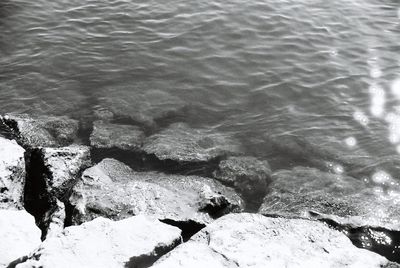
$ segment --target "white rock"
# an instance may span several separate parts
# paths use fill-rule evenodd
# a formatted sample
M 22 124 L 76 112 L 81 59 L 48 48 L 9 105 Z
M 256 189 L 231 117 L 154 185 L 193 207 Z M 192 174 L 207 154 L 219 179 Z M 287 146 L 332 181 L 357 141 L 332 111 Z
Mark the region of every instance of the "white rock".
M 18 268 L 34 267 L 53 268 L 72 268 L 70 267 L 101 268 L 125 267 L 128 265 L 135 267 L 135 258 L 146 256 L 150 258 L 154 257 L 159 250 L 169 249 L 180 242 L 180 229 L 143 216 L 136 216 L 115 222 L 101 217 L 81 225 L 68 227 L 61 233 L 45 240 L 37 250 L 30 255 L 28 260 L 24 263 L 18 264 Z
M 25 180 L 25 165 L 24 154 L 25 150 L 14 141 L 8 140 L 0 137 L 0 208 L 4 208 L 9 206 L 22 207 L 23 201 L 23 195 Z
M 0 267 L 7 267 L 7 265 L 21 257 L 28 255 L 33 250 L 40 245 L 41 241 L 40 239 L 41 233 L 40 229 L 35 224 L 34 216 L 32 216 L 24 210 L 0 210 Z
M 261 215 L 245 213 L 241 214 L 229 214 L 215 221 L 205 228 L 186 243 L 179 246 L 156 262 L 153 267 L 161 268 L 166 267 L 260 267 L 359 267 L 380 267 L 389 263 L 384 257 L 369 251 L 355 247 L 346 236 L 338 231 L 331 229 L 322 223 L 300 219 L 270 218 Z

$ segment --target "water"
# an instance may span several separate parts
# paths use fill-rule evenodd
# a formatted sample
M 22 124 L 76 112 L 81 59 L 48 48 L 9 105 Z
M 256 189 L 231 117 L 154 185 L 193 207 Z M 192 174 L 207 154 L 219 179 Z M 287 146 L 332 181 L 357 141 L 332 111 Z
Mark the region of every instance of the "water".
M 314 165 L 332 172 L 347 173 L 365 180 L 378 181 L 381 174 L 397 181 L 400 177 L 400 5 L 395 0 L 340 0 L 334 1 L 312 0 L 308 1 L 296 0 L 277 1 L 265 0 L 165 0 L 161 1 L 117 0 L 57 0 L 51 1 L 1 0 L 0 5 L 0 113 L 21 112 L 35 114 L 69 115 L 89 124 L 95 117 L 95 111 L 108 109 L 106 99 L 115 106 L 126 105 L 123 100 L 146 99 L 145 95 L 150 89 L 169 95 L 167 102 L 174 107 L 174 100 L 191 108 L 169 120 L 184 121 L 195 127 L 203 127 L 229 133 L 242 142 L 244 153 L 269 160 L 274 169 L 291 167 L 301 164 Z

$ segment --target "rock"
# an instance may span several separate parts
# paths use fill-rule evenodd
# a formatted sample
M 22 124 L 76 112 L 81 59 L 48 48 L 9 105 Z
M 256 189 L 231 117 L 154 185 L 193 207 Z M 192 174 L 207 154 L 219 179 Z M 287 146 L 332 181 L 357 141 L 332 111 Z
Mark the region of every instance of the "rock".
M 227 159 L 220 162 L 218 169 L 214 173 L 214 178 L 226 184 L 231 185 L 238 191 L 248 198 L 261 198 L 265 196 L 268 184 L 270 181 L 271 170 L 267 161 L 261 161 L 254 157 L 244 156 L 240 156 L 236 157 L 230 157 Z
M 244 213 L 242 214 L 229 214 L 213 222 L 193 237 L 186 243 L 182 244 L 156 262 L 152 267 L 156 268 L 169 267 L 304 267 L 381 267 L 390 263 L 384 257 L 369 251 L 355 247 L 345 235 L 338 231 L 331 229 L 322 223 L 300 219 L 270 218 L 261 215 Z
M 139 127 L 131 125 L 112 124 L 111 123 L 99 120 L 94 122 L 93 127 L 93 131 L 90 137 L 90 143 L 92 147 L 100 149 L 106 149 L 117 148 L 122 150 L 131 151 L 138 151 L 142 146 L 144 139 L 144 133 Z
M 79 121 L 71 119 L 65 116 L 56 117 L 52 116 L 31 116 L 24 114 L 9 114 L 1 117 L 1 120 L 17 134 L 20 140 L 25 146 L 34 147 L 56 147 L 69 145 L 76 139 L 79 127 Z
M 51 268 L 56 267 L 60 268 L 79 267 L 96 268 L 107 267 L 141 267 L 140 264 L 147 263 L 151 264 L 159 255 L 168 251 L 180 242 L 180 229 L 143 216 L 136 216 L 115 222 L 101 217 L 78 226 L 67 227 L 63 232 L 49 238 L 44 241 L 37 250 L 32 253 L 27 261 L 16 266 L 19 268 L 36 267 Z
M 15 140 L 8 140 L 0 137 L 0 208 L 6 208 L 10 207 L 23 208 L 23 198 L 25 182 L 25 164 L 24 155 L 25 151 L 22 147 L 17 144 Z
M 316 217 L 320 218 L 331 219 L 340 224 L 350 225 L 354 227 L 366 226 L 383 228 L 400 231 L 400 191 L 396 188 L 386 188 L 376 185 L 370 185 L 363 181 L 348 176 L 328 173 L 312 168 L 297 167 L 291 170 L 282 170 L 277 172 L 272 175 L 273 182 L 269 186 L 270 191 L 264 200 L 259 212 L 263 214 L 272 214 L 290 217 Z
M 100 92 L 98 100 L 99 104 L 102 109 L 102 114 L 106 114 L 107 110 L 113 113 L 115 119 L 129 119 L 137 123 L 147 126 L 154 126 L 156 121 L 172 115 L 176 114 L 186 106 L 186 103 L 178 97 L 170 93 L 165 90 L 165 84 L 160 84 L 160 89 L 152 88 L 152 85 L 146 85 L 136 84 L 129 87 L 122 87 L 108 88 L 104 93 Z
M 243 207 L 243 202 L 237 194 L 232 190 L 211 179 L 194 176 L 168 175 L 154 172 L 134 172 L 129 167 L 114 159 L 105 159 L 98 164 L 84 171 L 81 181 L 74 188 L 69 202 L 75 207 L 73 218 L 76 224 L 87 221 L 99 216 L 115 219 L 122 219 L 132 215 L 145 214 L 154 216 L 160 219 L 167 219 L 179 222 L 193 221 L 199 223 L 206 223 L 211 222 L 213 218 L 232 211 L 239 210 Z
M 0 210 L 0 235 L 1 239 L 0 248 L 0 267 L 7 267 L 10 263 L 15 261 L 19 258 L 26 256 L 38 246 L 39 246 L 41 242 L 40 238 L 41 232 L 35 224 L 34 218 L 24 210 Z
M 86 168 L 91 165 L 90 152 L 90 148 L 86 146 L 72 145 L 71 146 L 58 148 L 38 148 L 31 150 L 30 155 L 29 162 L 27 166 L 27 175 L 25 201 L 25 208 L 36 217 L 37 221 L 45 237 L 49 225 L 55 221 L 63 225 L 63 218 L 65 218 L 65 210 L 63 206 L 60 202 L 67 202 L 72 188 L 80 177 L 80 173 Z
M 159 133 L 153 135 L 146 139 L 144 146 L 144 151 L 148 154 L 154 154 L 159 160 L 171 160 L 179 162 L 207 162 L 226 155 L 239 154 L 240 152 L 240 144 L 226 135 L 219 133 L 212 133 L 205 129 L 193 129 L 183 123 L 175 123 Z

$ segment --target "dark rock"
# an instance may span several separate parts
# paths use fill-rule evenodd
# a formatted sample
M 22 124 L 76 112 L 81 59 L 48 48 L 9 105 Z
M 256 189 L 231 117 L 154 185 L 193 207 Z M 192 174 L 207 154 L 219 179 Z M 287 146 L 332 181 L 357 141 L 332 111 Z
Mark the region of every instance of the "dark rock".
M 100 217 L 90 222 L 85 223 L 79 226 L 74 226 L 68 227 L 62 232 L 48 238 L 32 253 L 26 261 L 17 265 L 18 268 L 37 267 L 47 268 L 92 267 L 100 268 L 117 267 L 148 267 L 164 253 L 170 250 L 180 242 L 181 238 L 179 229 L 160 222 L 156 220 L 142 216 L 135 216 L 119 221 L 114 221 Z
M 167 267 L 282 267 L 380 267 L 389 264 L 388 260 L 377 254 L 355 247 L 345 235 L 338 231 L 331 229 L 323 223 L 300 219 L 270 218 L 255 214 L 241 213 L 243 214 L 230 214 L 216 220 L 191 238 L 187 243 L 182 244 L 156 262 L 152 267 L 156 268 Z
M 84 172 L 80 181 L 74 188 L 70 203 L 75 206 L 73 220 L 77 223 L 88 221 L 99 216 L 103 216 L 114 219 L 122 219 L 132 215 L 145 214 L 153 216 L 163 220 L 168 219 L 177 222 L 184 222 L 191 221 L 202 224 L 210 222 L 216 217 L 232 211 L 241 210 L 243 203 L 240 197 L 232 190 L 211 179 L 194 176 L 168 175 L 154 172 L 134 172 L 129 167 L 114 159 L 104 159 L 102 162 Z
M 144 144 L 144 151 L 148 154 L 154 154 L 159 160 L 171 160 L 179 162 L 207 162 L 217 158 L 240 153 L 240 146 L 237 141 L 221 133 L 214 133 L 204 129 L 193 129 L 182 123 L 176 123 L 171 125 L 166 129 L 149 137 Z
M 23 208 L 23 198 L 25 182 L 25 163 L 24 156 L 25 150 L 20 146 L 13 140 L 13 141 L 0 137 L 0 208 L 7 208 L 11 207 L 18 208 Z
M 114 124 L 107 122 L 99 120 L 94 122 L 93 127 L 93 131 L 90 137 L 90 143 L 92 147 L 100 149 L 106 149 L 117 148 L 122 150 L 131 151 L 138 151 L 141 147 L 145 136 L 142 130 L 138 126 L 128 125 Z
M 24 114 L 9 114 L 1 117 L 2 121 L 15 132 L 19 140 L 24 146 L 33 147 L 52 147 L 65 146 L 71 144 L 77 137 L 79 126 L 79 122 L 64 116 L 57 117 L 49 116 L 31 116 Z
M 261 161 L 254 157 L 242 156 L 230 157 L 228 159 L 220 161 L 219 168 L 214 173 L 214 178 L 228 185 L 231 185 L 247 199 L 262 199 L 265 195 L 267 190 L 267 186 L 270 181 L 271 171 L 270 167 L 267 161 Z

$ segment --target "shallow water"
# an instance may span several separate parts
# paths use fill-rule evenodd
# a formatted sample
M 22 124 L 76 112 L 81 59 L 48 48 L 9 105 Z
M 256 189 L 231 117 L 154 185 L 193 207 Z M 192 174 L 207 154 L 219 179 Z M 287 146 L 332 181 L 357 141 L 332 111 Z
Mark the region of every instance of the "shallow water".
M 393 0 L 312 1 L 290 0 L 281 1 L 207 0 L 165 0 L 161 1 L 115 0 L 57 0 L 51 1 L 1 0 L 0 5 L 0 113 L 19 112 L 38 114 L 70 115 L 89 125 L 99 111 L 107 110 L 110 102 L 117 109 L 125 105 L 124 100 L 146 99 L 146 92 L 154 90 L 156 100 L 160 92 L 168 94 L 165 103 L 172 106 L 184 104 L 189 109 L 165 118 L 165 122 L 184 121 L 195 127 L 204 127 L 232 134 L 242 142 L 244 152 L 270 161 L 273 169 L 284 168 L 306 164 L 337 173 L 347 173 L 373 183 L 396 182 L 386 187 L 397 187 L 400 177 L 400 9 L 398 2 Z

